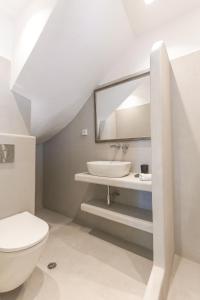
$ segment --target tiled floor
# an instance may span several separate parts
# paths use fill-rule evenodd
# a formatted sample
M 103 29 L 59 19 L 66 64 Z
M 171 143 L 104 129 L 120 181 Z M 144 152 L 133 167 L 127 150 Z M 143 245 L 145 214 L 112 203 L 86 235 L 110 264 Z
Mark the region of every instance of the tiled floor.
M 38 265 L 31 277 L 22 287 L 12 292 L 0 296 L 0 300 L 98 300 L 142 300 L 144 293 L 146 284 L 150 274 L 152 266 L 152 262 L 125 249 L 91 234 L 91 230 L 73 223 L 67 218 L 51 212 L 44 210 L 40 212 L 39 216 L 45 219 L 51 225 L 51 230 L 49 240 L 45 251 L 42 256 Z M 56 261 L 58 267 L 53 270 L 47 270 L 47 263 Z
M 172 278 L 172 281 L 169 293 L 168 300 L 200 300 L 200 264 L 191 261 L 183 258 L 177 257 L 176 257 L 174 266 L 174 270 Z

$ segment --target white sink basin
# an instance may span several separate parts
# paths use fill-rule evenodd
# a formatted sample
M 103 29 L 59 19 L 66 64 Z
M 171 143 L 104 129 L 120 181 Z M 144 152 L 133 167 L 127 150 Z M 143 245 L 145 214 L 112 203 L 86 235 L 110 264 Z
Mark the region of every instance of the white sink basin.
M 131 162 L 113 161 L 93 161 L 91 162 L 87 162 L 87 164 L 88 172 L 92 175 L 104 177 L 108 177 L 115 178 L 127 176 L 130 172 L 131 168 Z

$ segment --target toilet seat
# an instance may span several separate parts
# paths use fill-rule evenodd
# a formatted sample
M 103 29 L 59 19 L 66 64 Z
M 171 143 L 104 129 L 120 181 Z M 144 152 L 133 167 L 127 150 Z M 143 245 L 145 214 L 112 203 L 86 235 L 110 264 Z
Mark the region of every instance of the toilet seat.
M 47 237 L 49 230 L 48 224 L 44 221 L 33 215 L 28 212 L 24 212 L 13 216 L 0 220 L 0 252 L 14 252 L 24 250 L 32 247 L 40 242 Z

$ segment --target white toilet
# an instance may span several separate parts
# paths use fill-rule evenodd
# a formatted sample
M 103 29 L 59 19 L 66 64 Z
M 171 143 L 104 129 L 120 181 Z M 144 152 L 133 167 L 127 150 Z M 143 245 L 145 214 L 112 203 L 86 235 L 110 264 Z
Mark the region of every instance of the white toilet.
M 48 238 L 49 228 L 48 224 L 44 221 L 33 215 L 27 212 L 23 212 L 13 216 L 0 220 L 0 293 L 2 293 L 13 290 L 23 284 L 31 274 L 35 267 L 46 243 Z

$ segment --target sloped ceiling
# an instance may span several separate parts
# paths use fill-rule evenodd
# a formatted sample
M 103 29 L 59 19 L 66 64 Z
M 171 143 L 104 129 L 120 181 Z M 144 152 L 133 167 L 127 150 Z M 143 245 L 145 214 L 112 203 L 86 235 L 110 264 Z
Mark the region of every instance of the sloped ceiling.
M 9 15 L 10 17 L 15 18 L 30 4 L 30 0 L 15 0 L 16 1 L 10 0 L 0 0 L 0 11 L 5 13 Z M 31 0 L 32 1 L 34 0 Z
M 175 18 L 178 18 L 187 13 L 194 10 L 200 6 L 200 0 L 156 0 L 150 4 L 146 5 L 144 0 L 122 0 L 128 17 L 133 30 L 136 35 L 139 35 L 154 29 L 158 28 L 163 25 L 171 21 Z
M 200 6 L 199 0 L 156 0 L 150 5 L 145 5 L 143 0 L 56 0 L 57 4 L 46 24 L 30 55 L 18 76 L 13 87 L 14 91 L 31 100 L 32 106 L 32 134 L 37 136 L 40 142 L 46 141 L 71 122 L 96 87 L 112 66 L 118 63 L 123 53 L 137 43 L 137 36 L 148 34 L 148 31 L 156 28 Z M 20 1 L 22 7 L 26 4 L 24 0 Z
M 72 120 L 91 94 L 110 66 L 115 63 L 124 50 L 133 42 L 133 35 L 125 13 L 121 0 L 85 0 L 80 1 L 70 0 L 71 1 L 61 0 L 53 12 L 31 54 L 24 66 L 14 85 L 14 90 L 31 100 L 32 104 L 32 133 L 38 137 L 40 141 L 44 141 L 48 139 L 58 132 Z

